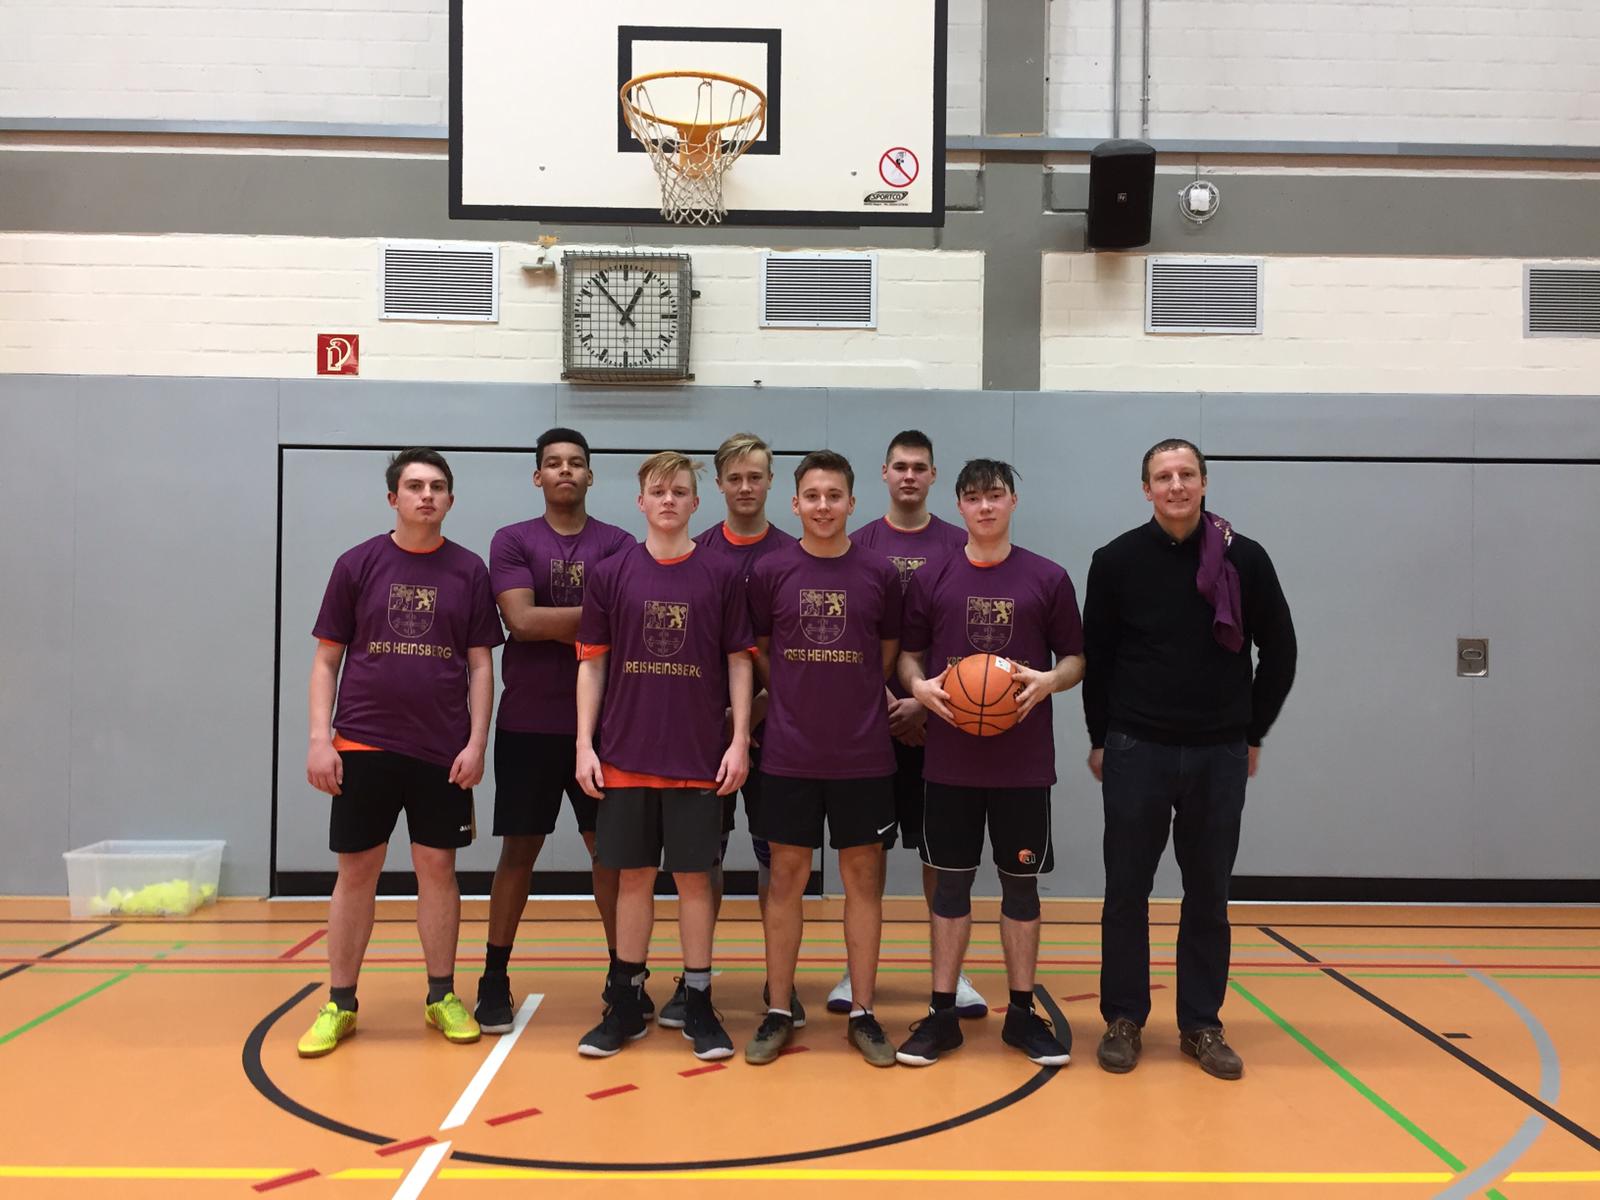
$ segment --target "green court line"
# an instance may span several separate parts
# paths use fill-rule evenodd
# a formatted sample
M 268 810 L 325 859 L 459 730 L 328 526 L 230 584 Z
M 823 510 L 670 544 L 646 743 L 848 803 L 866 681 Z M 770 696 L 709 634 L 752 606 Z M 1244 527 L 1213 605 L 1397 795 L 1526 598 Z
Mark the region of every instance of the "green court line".
M 100 983 L 52 1009 L 5 1033 L 0 1035 L 0 1045 L 3 1045 L 122 981 L 145 970 L 142 965 L 121 972 L 115 976 Z
M 1303 1033 L 1251 992 L 1236 982 L 1230 981 L 1230 987 L 1384 1114 L 1441 1161 L 1457 1172 L 1467 1170 L 1467 1164 L 1452 1153 L 1414 1122 L 1382 1097 Z M 1484 1194 L 1492 1200 L 1506 1200 L 1502 1193 L 1489 1188 Z

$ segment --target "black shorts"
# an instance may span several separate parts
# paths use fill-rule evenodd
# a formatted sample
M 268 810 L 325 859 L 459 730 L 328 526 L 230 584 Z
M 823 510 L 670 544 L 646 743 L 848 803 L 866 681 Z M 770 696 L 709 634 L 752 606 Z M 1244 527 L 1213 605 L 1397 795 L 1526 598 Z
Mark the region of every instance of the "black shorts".
M 564 791 L 571 805 L 581 832 L 595 830 L 596 801 L 581 790 L 575 778 L 575 736 L 497 729 L 494 736 L 493 757 L 495 780 L 494 836 L 547 836 L 555 830 Z
M 846 779 L 804 779 L 764 774 L 760 785 L 759 805 L 752 823 L 752 834 L 771 843 L 816 848 L 823 846 L 823 829 L 826 821 L 830 846 L 836 850 L 883 843 L 885 836 L 892 833 L 895 822 L 892 776 Z
M 895 810 L 900 844 L 909 850 L 920 848 L 924 806 L 924 783 L 923 776 L 925 746 L 908 746 L 896 739 L 892 739 L 896 761 L 896 773 L 893 779 Z M 885 849 L 892 848 L 896 839 L 892 830 L 884 839 Z
M 671 872 L 709 872 L 720 860 L 722 799 L 712 789 L 674 788 L 609 787 L 597 805 L 596 858 L 601 865 L 613 869 L 657 868 Z
M 925 810 L 921 845 L 923 862 L 942 870 L 975 870 L 981 862 L 986 822 L 997 871 L 1007 875 L 1034 876 L 1052 871 L 1050 788 L 975 788 L 927 782 L 925 790 Z
M 336 853 L 357 853 L 387 844 L 404 810 L 410 841 L 427 847 L 456 849 L 470 844 L 475 834 L 473 794 L 448 781 L 449 768 L 387 750 L 342 751 L 343 777 L 340 795 L 331 798 L 329 849 Z

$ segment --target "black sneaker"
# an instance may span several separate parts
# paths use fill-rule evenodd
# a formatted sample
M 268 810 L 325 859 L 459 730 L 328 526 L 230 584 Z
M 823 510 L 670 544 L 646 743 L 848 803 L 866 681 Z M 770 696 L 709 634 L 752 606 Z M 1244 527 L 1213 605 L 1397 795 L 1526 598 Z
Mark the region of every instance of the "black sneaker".
M 652 1000 L 641 984 L 638 990 L 637 1000 L 639 1005 L 642 1018 L 647 1022 L 656 1019 L 656 1010 Z M 613 1002 L 608 983 L 602 992 L 602 1003 L 608 1005 Z M 644 980 L 648 980 L 651 973 L 647 968 L 643 973 Z
M 1061 1038 L 1055 1036 L 1051 1023 L 1032 1009 L 1013 1008 L 1008 1008 L 1002 1031 L 1002 1040 L 1007 1044 L 1019 1049 L 1034 1063 L 1041 1066 L 1056 1067 L 1066 1066 L 1070 1060 L 1071 1029 L 1064 1026 Z
M 718 1060 L 733 1056 L 734 1048 L 711 1001 L 709 990 L 691 989 L 686 990 L 684 1009 L 683 1036 L 692 1042 L 695 1058 L 705 1061 Z
M 588 1057 L 609 1057 L 618 1053 L 626 1043 L 643 1037 L 649 1031 L 636 1002 L 632 1004 L 625 1003 L 607 1005 L 600 1023 L 583 1036 L 578 1047 L 579 1054 Z
M 483 1033 L 500 1034 L 510 1032 L 514 1025 L 515 1012 L 508 976 L 504 974 L 486 974 L 480 977 L 477 1002 L 474 1015 Z
M 792 986 L 791 990 L 789 1007 L 795 1028 L 803 1028 L 807 1022 L 807 1018 L 796 989 Z M 771 1005 L 769 985 L 764 984 L 762 996 L 763 1004 L 770 1009 Z
M 685 1024 L 685 1008 L 686 986 L 681 976 L 676 978 L 676 987 L 671 998 L 663 1005 L 657 1019 L 660 1026 L 667 1028 L 683 1028 Z
M 754 1065 L 765 1065 L 776 1060 L 792 1036 L 794 1025 L 792 1017 L 776 1012 L 769 1011 L 764 1015 L 763 1020 L 747 1045 L 744 1053 L 746 1061 Z
M 953 1008 L 936 1012 L 930 1012 L 928 1016 L 912 1024 L 910 1038 L 897 1050 L 896 1059 L 902 1064 L 919 1067 L 931 1065 L 937 1061 L 941 1054 L 953 1051 L 963 1044 L 964 1038 L 959 1026 L 959 1019 Z

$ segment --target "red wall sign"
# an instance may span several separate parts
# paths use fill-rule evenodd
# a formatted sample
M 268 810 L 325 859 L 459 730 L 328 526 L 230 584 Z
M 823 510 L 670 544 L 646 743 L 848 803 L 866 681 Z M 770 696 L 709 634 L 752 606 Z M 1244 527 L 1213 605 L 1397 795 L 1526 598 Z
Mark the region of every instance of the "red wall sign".
M 317 375 L 344 375 L 355 376 L 359 374 L 359 334 L 318 334 L 317 339 Z

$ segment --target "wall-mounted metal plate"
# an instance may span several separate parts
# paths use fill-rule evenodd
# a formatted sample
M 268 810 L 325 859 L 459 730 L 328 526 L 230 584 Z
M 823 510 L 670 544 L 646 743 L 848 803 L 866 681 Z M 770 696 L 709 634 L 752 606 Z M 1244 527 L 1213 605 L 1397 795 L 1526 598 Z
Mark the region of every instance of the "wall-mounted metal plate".
M 1457 638 L 1457 676 L 1462 677 L 1482 677 L 1488 675 L 1488 638 Z

